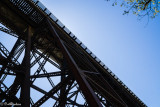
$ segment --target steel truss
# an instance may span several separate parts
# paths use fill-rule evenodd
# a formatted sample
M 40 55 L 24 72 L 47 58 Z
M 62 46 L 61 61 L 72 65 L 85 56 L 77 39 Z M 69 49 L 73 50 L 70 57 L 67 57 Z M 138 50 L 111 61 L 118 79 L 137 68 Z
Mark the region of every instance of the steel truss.
M 60 107 L 71 107 L 69 106 L 78 107 L 103 107 L 141 107 L 146 106 L 140 102 L 136 99 L 119 83 L 108 72 L 104 71 L 102 67 L 98 65 L 96 61 L 91 58 L 84 50 L 80 45 L 83 43 L 78 44 L 74 42 L 76 38 L 72 38 L 65 35 L 62 31 L 63 28 L 58 27 L 47 17 L 43 17 L 44 14 L 39 11 L 39 9 L 35 8 L 33 4 L 30 0 L 1 0 L 0 5 L 7 9 L 11 6 L 13 6 L 14 11 L 18 11 L 23 20 L 25 14 L 26 16 L 25 23 L 22 31 L 17 30 L 17 28 L 14 28 L 15 24 L 6 22 L 11 19 L 6 19 L 6 14 L 1 14 L 2 18 L 0 20 L 9 26 L 8 29 L 0 25 L 0 30 L 18 39 L 10 51 L 0 42 L 0 102 L 4 102 L 8 103 L 12 102 L 21 104 L 21 106 L 26 107 L 32 106 L 35 107 L 43 106 L 47 102 L 50 104 L 47 106 Z M 18 32 L 16 35 L 14 31 Z M 27 21 L 30 24 L 26 24 Z M 1 11 L 3 9 L 0 7 Z M 1 12 L 5 13 L 5 11 Z
M 30 26 L 25 33 L 26 37 L 23 41 L 20 36 L 17 40 L 10 53 L 0 42 L 0 49 L 1 55 L 0 53 L 1 65 L 2 65 L 0 74 L 1 78 L 1 93 L 1 97 L 0 102 L 13 102 L 17 103 L 18 102 L 25 106 L 39 106 L 41 105 L 50 98 L 55 100 L 54 106 L 67 106 L 71 105 L 76 106 L 86 106 L 90 105 L 92 106 L 113 105 L 107 99 L 101 92 L 105 91 L 105 89 L 101 87 L 93 90 L 93 87 L 98 87 L 100 82 L 103 86 L 105 81 L 102 81 L 103 77 L 101 75 L 91 62 L 78 50 L 79 49 L 74 48 L 78 46 L 71 44 L 69 39 L 65 38 L 61 38 L 56 30 L 47 19 L 46 22 L 40 27 L 36 29 L 38 31 L 47 25 L 49 30 L 47 31 L 36 32 L 32 37 L 30 32 L 31 30 Z M 37 78 L 47 78 L 48 81 L 52 88 L 51 90 L 47 92 L 34 84 Z M 45 95 L 34 103 L 30 95 L 30 87 L 38 91 Z M 16 77 L 15 78 L 11 86 L 7 87 L 4 82 L 8 75 Z M 45 68 L 47 62 L 51 64 L 59 70 L 54 72 L 48 72 Z M 52 42 L 44 43 L 47 39 L 44 35 L 49 31 L 54 38 Z M 52 52 L 56 50 L 62 51 L 63 55 L 63 59 L 58 59 Z M 123 101 L 116 96 L 110 99 L 115 102 L 119 105 L 123 106 L 126 104 L 121 102 Z M 60 79 L 59 83 L 55 85 L 51 78 L 52 77 L 59 77 Z M 31 76 L 31 70 L 37 63 L 38 67 Z M 83 103 L 77 101 L 77 99 L 80 95 L 84 99 Z M 76 62 L 72 56 L 76 58 L 78 57 L 83 60 Z M 50 58 L 54 55 L 56 60 L 61 60 L 56 62 Z M 81 65 L 81 64 L 85 66 L 85 70 L 78 66 L 78 64 Z M 19 98 L 15 95 L 21 90 Z M 21 63 L 18 61 L 23 54 L 23 58 L 21 58 Z M 93 78 L 98 78 L 99 76 L 102 77 L 96 80 Z M 60 61 L 62 63 L 56 63 Z M 107 86 L 109 86 L 106 81 Z M 113 93 L 111 97 L 114 96 Z M 72 52 L 68 51 L 72 50 Z

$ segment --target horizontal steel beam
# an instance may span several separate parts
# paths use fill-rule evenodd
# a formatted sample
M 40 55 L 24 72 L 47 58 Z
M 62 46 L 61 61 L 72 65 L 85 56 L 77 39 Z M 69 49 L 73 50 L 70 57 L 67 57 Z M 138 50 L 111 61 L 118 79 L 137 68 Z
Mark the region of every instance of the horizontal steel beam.
M 35 75 L 31 75 L 30 78 L 36 78 L 49 77 L 56 76 L 67 75 L 68 73 L 69 72 L 64 72 L 58 71 L 60 72 L 54 72 L 42 74 Z

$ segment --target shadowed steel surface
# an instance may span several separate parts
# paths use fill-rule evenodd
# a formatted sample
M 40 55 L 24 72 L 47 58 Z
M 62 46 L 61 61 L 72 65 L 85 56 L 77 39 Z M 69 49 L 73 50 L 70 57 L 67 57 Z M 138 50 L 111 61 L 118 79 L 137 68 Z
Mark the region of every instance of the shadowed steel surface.
M 18 103 L 25 107 L 32 106 L 37 107 L 43 105 L 47 102 L 48 106 L 62 106 L 60 107 L 69 106 L 75 106 L 82 107 L 86 106 L 97 107 L 107 106 L 114 107 L 147 107 L 124 83 L 97 57 L 67 28 L 39 1 L 37 0 L 0 0 L 0 21 L 3 26 L 0 26 L 0 30 L 17 39 L 10 52 L 4 44 L 0 43 L 0 102 L 8 102 Z

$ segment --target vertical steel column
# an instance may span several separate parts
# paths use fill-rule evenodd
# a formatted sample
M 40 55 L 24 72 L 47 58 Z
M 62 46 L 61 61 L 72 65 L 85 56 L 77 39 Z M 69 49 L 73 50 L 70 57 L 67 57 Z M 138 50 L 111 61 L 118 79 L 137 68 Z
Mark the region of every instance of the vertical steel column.
M 72 74 L 73 72 L 74 77 L 77 81 L 86 99 L 88 104 L 89 104 L 90 107 L 102 107 L 102 106 L 99 100 L 95 94 L 93 90 L 85 78 L 86 77 L 84 77 L 80 74 L 80 70 L 77 65 L 73 58 L 72 57 L 68 50 L 65 46 L 57 33 L 55 29 L 48 19 L 47 18 L 47 22 L 50 30 L 52 34 L 56 40 L 61 49 L 62 53 L 63 51 L 64 57 L 65 57 L 67 62 L 71 68 Z
M 59 106 L 61 107 L 65 107 L 66 103 L 67 96 L 65 96 L 66 88 L 66 86 L 67 84 L 63 86 L 60 91 L 60 95 Z M 61 71 L 61 72 L 67 72 L 65 71 L 66 69 L 66 62 L 67 61 L 63 60 Z M 63 75 L 63 73 L 61 75 L 61 82 L 65 80 L 64 79 L 66 78 L 66 75 Z
M 28 27 L 26 40 L 25 45 L 25 53 L 24 58 L 22 64 L 25 76 L 24 77 L 21 84 L 21 92 L 20 97 L 22 106 L 25 107 L 30 107 L 30 59 L 31 43 L 31 27 Z

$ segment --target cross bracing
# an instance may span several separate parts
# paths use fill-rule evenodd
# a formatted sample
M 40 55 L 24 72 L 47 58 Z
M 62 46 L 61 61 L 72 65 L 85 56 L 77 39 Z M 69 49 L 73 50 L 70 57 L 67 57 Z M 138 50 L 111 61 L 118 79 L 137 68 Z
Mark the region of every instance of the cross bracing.
M 2 44 L 0 44 L 1 50 L 0 49 L 1 55 L 1 73 L 0 71 L 1 79 L 1 97 L 0 101 L 14 102 L 18 102 L 25 106 L 39 106 L 51 99 L 54 106 L 121 106 L 146 106 L 116 75 L 107 67 L 103 63 L 100 59 L 95 56 L 81 41 L 58 20 L 42 3 L 36 0 L 0 0 L 0 16 L 1 16 L 0 20 L 6 28 L 1 27 L 1 31 L 2 31 L 18 38 L 10 53 Z M 40 81 L 44 79 L 50 86 L 50 90 L 45 90 L 45 87 L 35 81 Z M 4 81 L 11 76 L 14 76 L 11 86 L 5 86 Z M 42 95 L 39 99 L 34 98 L 33 94 L 30 94 L 33 90 Z M 47 69 L 47 64 L 53 67 L 53 72 L 51 69 Z M 83 101 L 77 100 L 80 96 Z M 21 93 L 18 97 L 17 93 Z M 59 81 L 57 82 L 54 78 Z

